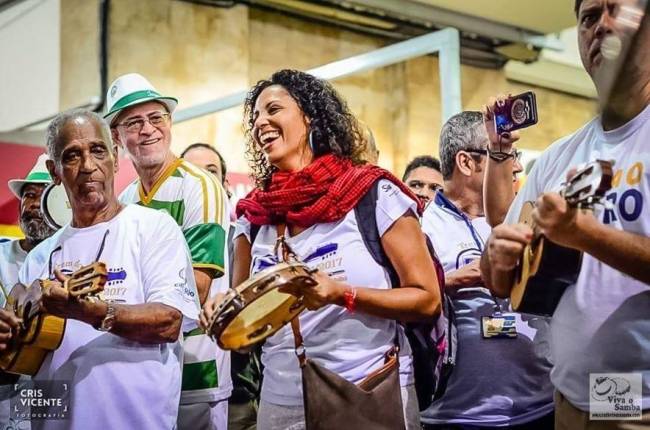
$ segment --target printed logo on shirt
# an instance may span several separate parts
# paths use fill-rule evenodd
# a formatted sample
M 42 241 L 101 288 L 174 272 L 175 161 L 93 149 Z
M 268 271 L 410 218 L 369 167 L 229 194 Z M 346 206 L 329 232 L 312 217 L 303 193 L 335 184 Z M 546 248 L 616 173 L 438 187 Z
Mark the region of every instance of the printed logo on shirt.
M 268 254 L 261 257 L 255 257 L 253 266 L 254 268 L 253 273 L 256 273 L 270 267 L 275 266 L 278 262 L 278 258 L 271 254 Z
M 318 270 L 326 272 L 332 277 L 340 277 L 345 275 L 345 271 L 342 267 L 342 262 L 343 258 L 338 255 L 339 246 L 335 243 L 332 243 L 319 247 L 304 259 L 304 262 L 313 267 L 315 266 Z
M 174 284 L 175 288 L 181 292 L 184 299 L 189 302 L 194 302 L 198 300 L 198 295 L 195 289 L 188 285 L 187 280 L 185 276 L 185 268 L 181 268 L 178 275 L 179 281 Z
M 115 269 L 109 268 L 107 275 L 107 285 L 112 285 L 119 284 L 123 283 L 127 276 L 126 271 L 122 268 Z
M 456 257 L 456 270 L 464 266 L 481 257 L 481 251 L 474 247 L 475 248 L 470 248 L 462 250 Z
M 321 260 L 327 257 L 334 255 L 338 250 L 338 244 L 332 243 L 317 248 L 317 249 L 302 260 L 305 263 L 310 263 L 320 258 Z M 256 267 L 255 273 L 279 263 L 278 258 L 272 254 L 267 254 L 261 257 L 256 257 L 254 267 Z
M 72 261 L 68 261 L 53 265 L 58 269 L 65 275 L 69 275 L 77 270 L 82 267 L 80 260 L 76 259 L 78 260 Z M 54 273 L 50 274 L 50 279 L 55 279 Z
M 326 272 L 333 277 L 345 277 L 345 271 L 342 267 L 343 258 L 338 255 L 339 247 L 338 243 L 331 243 L 315 248 L 317 249 L 305 257 L 302 261 L 312 267 Z M 267 254 L 261 257 L 255 257 L 253 266 L 255 269 L 252 273 L 256 273 L 270 267 L 276 265 L 279 261 L 275 255 Z
M 119 268 L 108 268 L 107 273 L 107 282 L 103 292 L 101 294 L 102 299 L 115 302 L 121 302 L 127 291 L 127 287 L 123 285 L 127 277 L 127 272 L 121 267 Z
M 393 197 L 399 194 L 399 189 L 391 183 L 389 182 L 384 182 L 380 187 L 381 191 L 389 195 L 387 196 L 389 197 Z
M 98 294 L 101 300 L 116 302 L 125 302 L 124 297 L 127 292 L 127 287 L 123 285 L 123 284 L 127 278 L 127 272 L 122 267 L 114 268 L 109 267 L 107 270 L 107 282 L 102 292 Z M 83 266 L 79 260 L 69 261 L 54 265 L 65 275 L 69 276 Z M 50 279 L 55 279 L 55 277 L 52 273 Z
M 641 419 L 642 415 L 641 403 L 642 401 L 642 373 L 593 373 L 589 374 L 590 394 L 589 412 L 591 420 L 636 420 Z
M 638 220 L 642 213 L 644 204 L 643 195 L 639 189 L 644 180 L 647 180 L 645 172 L 644 162 L 638 161 L 627 168 L 615 170 L 612 185 L 613 191 L 607 194 L 605 198 L 605 209 L 603 213 L 603 223 L 608 224 L 619 221 L 632 222 Z

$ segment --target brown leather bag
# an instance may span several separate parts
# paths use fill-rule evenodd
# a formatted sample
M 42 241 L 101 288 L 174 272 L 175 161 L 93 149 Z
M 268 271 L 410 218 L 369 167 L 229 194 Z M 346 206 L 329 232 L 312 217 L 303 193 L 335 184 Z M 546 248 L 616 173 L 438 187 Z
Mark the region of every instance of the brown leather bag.
M 362 380 L 359 384 L 352 383 L 331 371 L 306 358 L 299 330 L 298 316 L 291 321 L 296 341 L 296 350 L 301 366 L 306 430 L 363 430 L 367 429 L 380 430 L 406 430 L 402 404 L 399 375 L 398 347 L 393 347 L 387 352 L 385 364 Z
M 306 430 L 405 430 L 405 421 L 402 404 L 399 374 L 399 356 L 398 333 L 396 328 L 395 345 L 386 353 L 384 365 L 370 374 L 358 384 L 352 383 L 331 371 L 306 358 L 298 315 L 291 322 L 295 343 L 295 350 L 301 367 Z M 276 256 L 280 253 L 284 261 L 297 258 L 284 239 L 285 224 L 276 225 L 277 231 L 277 239 L 275 249 Z

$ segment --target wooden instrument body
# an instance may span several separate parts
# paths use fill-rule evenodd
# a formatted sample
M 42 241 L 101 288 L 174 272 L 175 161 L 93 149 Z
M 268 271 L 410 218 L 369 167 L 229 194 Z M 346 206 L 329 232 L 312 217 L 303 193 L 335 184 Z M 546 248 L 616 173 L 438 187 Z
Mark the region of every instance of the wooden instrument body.
M 517 269 L 515 281 L 511 294 L 511 305 L 517 312 L 551 316 L 566 289 L 577 281 L 582 261 L 582 253 L 576 250 L 560 246 L 540 235 L 531 244 L 526 246 Z M 530 215 L 534 207 L 532 202 L 526 202 L 520 216 L 520 222 L 531 225 L 532 221 Z
M 549 316 L 553 314 L 565 290 L 577 281 L 582 263 L 582 253 L 577 250 L 564 247 L 552 242 L 537 232 L 530 244 L 525 247 L 516 270 L 510 296 L 512 308 L 518 312 Z M 613 170 L 611 161 L 596 160 L 575 174 L 567 183 L 560 192 L 570 206 L 581 208 L 591 208 L 601 200 L 612 185 Z M 519 222 L 528 225 L 535 231 L 532 213 L 535 207 L 533 202 L 525 202 L 520 213 Z
M 0 352 L 0 369 L 4 372 L 34 376 L 40 368 L 48 353 L 59 347 L 64 335 L 66 323 L 65 319 L 41 311 L 40 304 L 43 289 L 48 287 L 49 280 L 35 280 L 29 288 L 21 284 L 15 285 L 9 295 L 5 308 L 14 312 L 23 322 L 21 329 L 14 333 L 6 349 Z M 101 292 L 106 281 L 106 266 L 102 263 L 94 263 L 77 270 L 64 284 L 71 297 L 82 298 Z
M 224 300 L 214 314 L 210 322 L 208 331 L 211 336 L 216 339 L 220 347 L 227 350 L 236 350 L 248 347 L 272 335 L 306 308 L 301 299 L 291 294 L 278 291 L 279 288 L 291 285 L 304 285 L 315 286 L 316 282 L 311 275 L 311 270 L 302 263 L 295 262 L 289 263 L 285 262 L 263 270 L 227 293 Z

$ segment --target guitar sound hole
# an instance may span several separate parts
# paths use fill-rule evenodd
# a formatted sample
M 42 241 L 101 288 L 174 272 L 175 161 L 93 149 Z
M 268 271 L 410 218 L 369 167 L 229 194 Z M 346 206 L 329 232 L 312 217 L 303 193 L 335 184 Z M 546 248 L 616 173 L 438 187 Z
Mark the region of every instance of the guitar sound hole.
M 28 301 L 29 302 L 26 302 L 23 308 L 23 310 L 22 317 L 23 321 L 22 325 L 26 328 L 29 324 L 30 320 L 30 313 L 32 309 L 32 303 Z

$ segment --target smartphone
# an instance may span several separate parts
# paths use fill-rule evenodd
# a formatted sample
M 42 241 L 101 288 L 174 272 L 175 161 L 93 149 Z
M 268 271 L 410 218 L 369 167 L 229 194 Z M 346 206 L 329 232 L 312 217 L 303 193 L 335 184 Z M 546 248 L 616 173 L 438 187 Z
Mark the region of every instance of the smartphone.
M 538 122 L 536 100 L 534 92 L 529 91 L 518 95 L 507 98 L 504 102 L 503 106 L 496 106 L 495 109 L 494 121 L 497 134 L 500 134 L 532 126 Z

